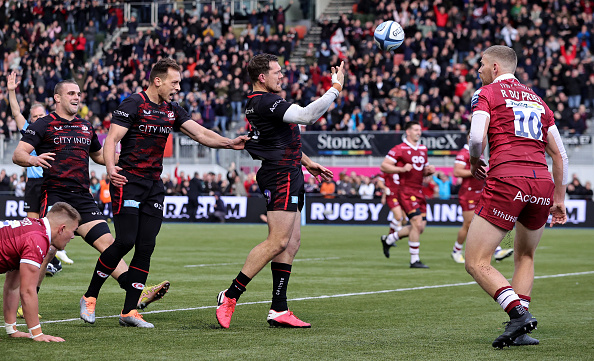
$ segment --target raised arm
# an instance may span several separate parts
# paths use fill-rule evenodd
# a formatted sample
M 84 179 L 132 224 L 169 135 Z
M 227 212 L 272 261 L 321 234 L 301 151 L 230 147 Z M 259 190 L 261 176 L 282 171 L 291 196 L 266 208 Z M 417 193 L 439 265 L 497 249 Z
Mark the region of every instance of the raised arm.
M 244 135 L 233 139 L 231 139 L 224 137 L 213 131 L 208 129 L 193 121 L 185 121 L 181 127 L 181 131 L 197 142 L 211 148 L 222 148 L 239 150 L 244 149 L 245 142 L 250 138 Z
M 290 123 L 308 125 L 314 124 L 329 108 L 333 101 L 337 99 L 343 87 L 344 81 L 344 62 L 341 62 L 340 66 L 331 68 L 333 86 L 321 97 L 307 106 L 303 107 L 293 103 L 286 111 L 283 118 L 283 122 Z
M 7 77 L 7 84 L 8 96 L 11 109 L 13 116 L 16 119 L 17 127 L 20 131 L 24 127 L 26 120 L 22 114 L 18 102 L 16 95 L 16 88 L 20 82 L 16 81 L 16 72 L 11 72 Z

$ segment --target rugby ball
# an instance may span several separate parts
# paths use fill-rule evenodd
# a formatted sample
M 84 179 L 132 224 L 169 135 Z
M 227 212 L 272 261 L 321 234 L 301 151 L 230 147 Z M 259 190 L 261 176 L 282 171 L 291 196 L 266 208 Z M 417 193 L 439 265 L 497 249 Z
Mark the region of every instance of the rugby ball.
M 379 49 L 383 51 L 392 51 L 398 48 L 402 43 L 404 39 L 404 31 L 399 23 L 391 20 L 384 22 L 377 26 L 374 32 L 374 40 Z

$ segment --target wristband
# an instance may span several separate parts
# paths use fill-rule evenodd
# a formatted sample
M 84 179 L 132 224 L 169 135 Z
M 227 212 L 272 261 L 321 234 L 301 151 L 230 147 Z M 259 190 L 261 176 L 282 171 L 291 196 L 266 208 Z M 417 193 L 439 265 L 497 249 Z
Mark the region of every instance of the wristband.
M 37 325 L 31 328 L 29 328 L 29 333 L 31 334 L 31 338 L 35 338 L 43 334 L 41 330 L 41 328 L 40 324 Z M 33 332 L 36 330 L 38 330 L 37 332 Z
M 16 326 L 16 322 L 15 322 L 11 324 L 6 323 L 4 324 L 6 332 L 9 335 L 13 334 L 19 331 L 17 330 Z
M 333 75 L 332 73 L 331 81 L 332 79 L 332 84 L 338 83 L 341 87 L 341 91 L 343 87 L 343 86 L 338 79 L 338 75 L 339 74 L 335 73 Z

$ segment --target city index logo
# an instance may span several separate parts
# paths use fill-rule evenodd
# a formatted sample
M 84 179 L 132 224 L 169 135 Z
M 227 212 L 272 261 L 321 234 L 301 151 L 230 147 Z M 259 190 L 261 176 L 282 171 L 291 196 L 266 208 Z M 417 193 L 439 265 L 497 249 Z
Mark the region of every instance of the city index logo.
M 549 206 L 552 200 L 548 197 L 538 197 L 526 194 L 525 195 L 520 191 L 519 190 L 514 198 L 514 201 L 519 201 L 524 203 L 528 203 L 546 206 Z

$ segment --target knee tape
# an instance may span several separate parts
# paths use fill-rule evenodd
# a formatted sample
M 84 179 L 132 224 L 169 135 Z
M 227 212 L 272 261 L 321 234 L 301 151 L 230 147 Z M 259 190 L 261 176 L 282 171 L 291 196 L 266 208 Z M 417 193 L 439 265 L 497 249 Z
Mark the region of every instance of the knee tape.
M 92 246 L 95 241 L 101 237 L 106 234 L 111 233 L 109 227 L 106 222 L 100 222 L 91 228 L 84 239 L 88 244 Z

